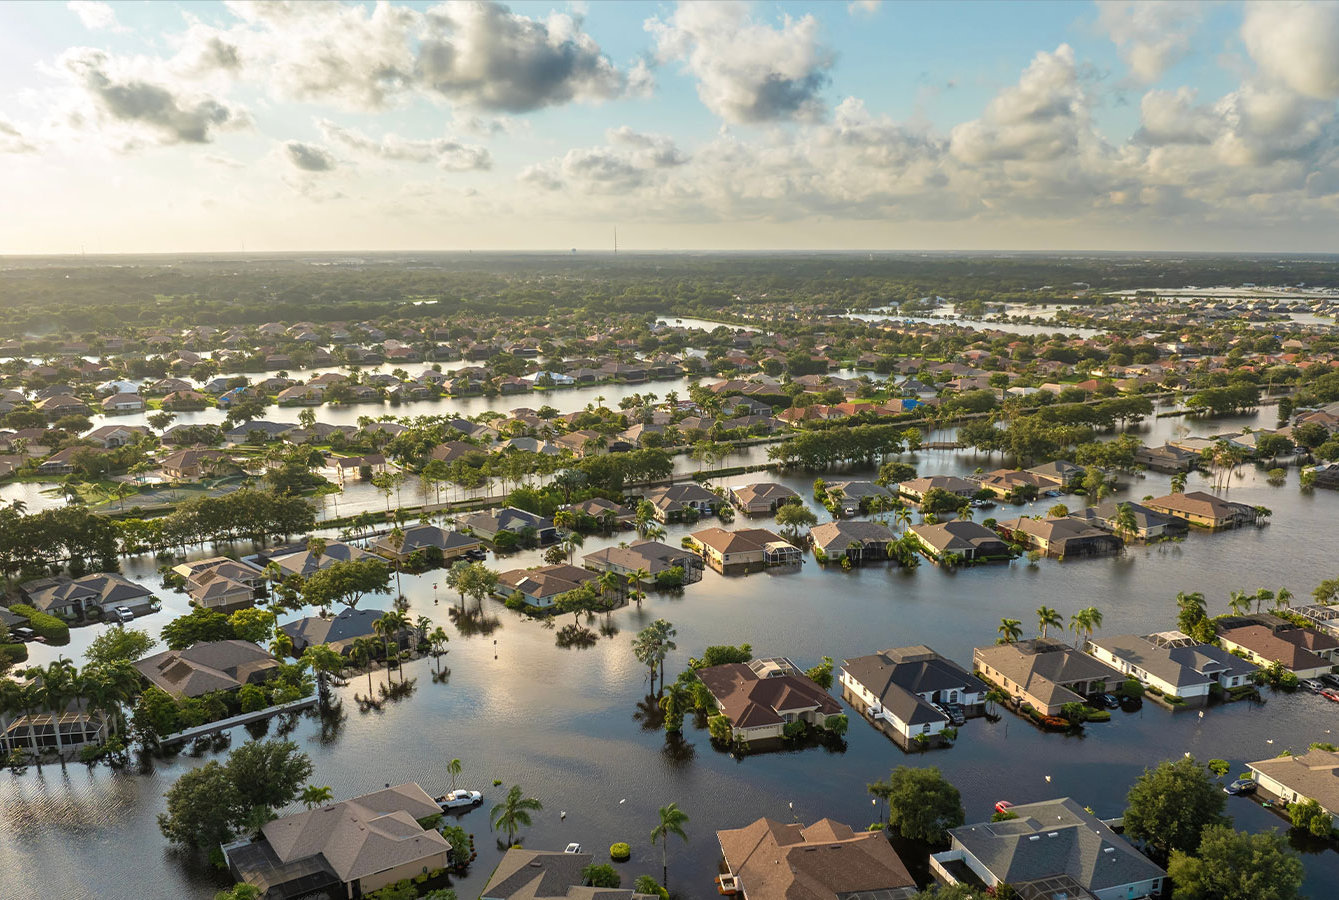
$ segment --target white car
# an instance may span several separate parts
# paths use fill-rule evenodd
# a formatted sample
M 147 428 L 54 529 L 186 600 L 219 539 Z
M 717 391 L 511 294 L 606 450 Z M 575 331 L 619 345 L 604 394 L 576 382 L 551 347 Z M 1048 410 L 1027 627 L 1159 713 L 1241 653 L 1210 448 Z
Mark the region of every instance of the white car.
M 448 809 L 468 807 L 481 803 L 482 797 L 480 792 L 461 789 L 449 792 L 435 800 L 442 809 Z
M 133 621 L 135 617 L 133 612 L 129 607 L 123 606 L 118 606 L 113 611 L 113 615 L 120 623 L 128 623 Z
M 579 854 L 583 851 L 580 843 L 572 842 L 567 845 L 564 851 L 565 854 Z

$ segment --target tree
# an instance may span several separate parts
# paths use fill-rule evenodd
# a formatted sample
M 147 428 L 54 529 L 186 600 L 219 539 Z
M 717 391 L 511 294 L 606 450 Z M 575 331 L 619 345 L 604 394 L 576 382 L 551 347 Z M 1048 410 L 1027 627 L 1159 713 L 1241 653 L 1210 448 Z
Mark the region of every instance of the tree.
M 260 808 L 270 810 L 280 809 L 293 802 L 301 793 L 305 783 L 314 770 L 311 760 L 294 742 L 283 740 L 250 741 L 232 751 L 226 763 L 227 771 L 245 805 L 250 809 Z
M 641 875 L 634 881 L 634 893 L 656 896 L 661 896 L 664 900 L 668 900 L 668 892 L 649 875 Z
M 592 863 L 584 867 L 581 873 L 583 882 L 587 885 L 599 888 L 618 888 L 621 883 L 621 877 L 615 868 L 609 864 L 596 864 Z
M 688 839 L 683 827 L 684 823 L 689 821 L 688 815 L 678 808 L 676 803 L 672 803 L 659 809 L 659 823 L 652 829 L 650 837 L 653 844 L 658 840 L 662 842 L 662 883 L 667 889 L 668 883 L 668 868 L 667 857 L 668 839 L 670 835 L 678 836 L 686 843 Z
M 372 557 L 335 563 L 312 574 L 302 586 L 302 598 L 307 604 L 324 607 L 339 603 L 352 607 L 366 594 L 388 591 L 390 580 L 390 569 L 384 561 Z
M 340 653 L 327 644 L 310 645 L 304 650 L 302 658 L 317 676 L 319 701 L 323 709 L 329 707 L 329 690 L 328 686 L 329 676 L 337 674 L 343 669 L 344 660 Z
M 796 503 L 786 503 L 778 507 L 775 518 L 784 535 L 791 538 L 799 538 L 800 528 L 810 528 L 817 524 L 817 517 L 812 511 L 802 504 Z
M 183 650 L 199 642 L 209 642 L 236 639 L 236 631 L 225 615 L 219 612 L 201 607 L 197 607 L 190 612 L 169 622 L 162 627 L 160 634 L 168 648 L 174 650 Z
M 134 662 L 144 657 L 157 643 L 146 631 L 139 629 L 129 629 L 119 625 L 105 629 L 91 641 L 84 655 L 86 662 L 90 664 L 109 663 L 119 661 Z
M 1296 802 L 1290 805 L 1287 811 L 1293 827 L 1305 830 L 1317 837 L 1328 838 L 1332 836 L 1333 832 L 1332 818 L 1316 800 L 1312 799 L 1304 802 Z
M 1050 627 L 1054 627 L 1059 628 L 1063 626 L 1063 616 L 1054 609 L 1043 605 L 1036 610 L 1036 614 L 1038 618 L 1038 624 L 1040 636 L 1044 638 L 1048 637 L 1048 632 Z
M 904 838 L 934 844 L 944 843 L 948 830 L 963 824 L 965 817 L 959 791 L 943 777 L 937 767 L 921 768 L 898 766 L 891 774 L 888 781 L 889 828 Z
M 1202 832 L 1210 826 L 1226 824 L 1228 820 L 1222 815 L 1226 796 L 1201 764 L 1190 755 L 1173 761 L 1164 761 L 1154 769 L 1146 769 L 1129 791 L 1124 819 L 1127 836 L 1145 841 L 1166 855 L 1174 851 L 1191 852 L 1200 844 Z
M 246 804 L 226 767 L 215 760 L 184 773 L 166 793 L 168 811 L 158 816 L 158 826 L 169 842 L 194 849 L 211 849 L 233 837 L 235 825 L 246 811 Z
M 1094 606 L 1090 606 L 1074 614 L 1071 618 L 1070 626 L 1076 635 L 1082 634 L 1086 637 L 1091 637 L 1092 633 L 1101 626 L 1103 619 L 1102 613 Z
M 655 679 L 658 670 L 660 674 L 661 690 L 664 686 L 664 662 L 668 654 L 678 648 L 673 639 L 676 634 L 674 627 L 665 619 L 657 619 L 637 633 L 632 642 L 633 651 L 638 661 L 649 667 L 652 689 L 656 690 Z
M 245 608 L 233 612 L 228 618 L 228 622 L 232 626 L 237 639 L 263 645 L 274 635 L 276 614 L 268 610 L 256 608 Z
M 514 785 L 509 791 L 504 801 L 492 808 L 490 816 L 490 828 L 503 830 L 508 834 L 508 846 L 514 845 L 514 836 L 519 827 L 529 827 L 532 823 L 530 812 L 542 810 L 542 804 L 538 799 L 525 797 L 519 785 Z
M 1020 620 L 1008 618 L 1002 618 L 1001 623 L 997 630 L 1000 635 L 1000 643 L 1013 643 L 1018 641 L 1022 635 L 1022 624 Z
M 302 789 L 300 796 L 301 801 L 307 809 L 326 804 L 333 798 L 332 788 L 328 786 L 318 786 L 309 784 Z
M 825 690 L 829 690 L 833 682 L 833 660 L 831 657 L 823 656 L 820 664 L 806 671 L 806 675 Z
M 237 883 L 230 889 L 218 892 L 214 896 L 213 900 L 260 900 L 261 894 L 260 889 L 252 885 L 244 883 Z
M 1306 875 L 1301 858 L 1289 845 L 1287 840 L 1275 831 L 1253 834 L 1235 831 L 1226 825 L 1212 825 L 1205 828 L 1195 856 L 1179 850 L 1172 853 L 1168 869 L 1174 887 L 1173 900 L 1301 900 L 1301 887 Z
M 454 758 L 446 765 L 446 770 L 451 778 L 452 790 L 456 790 L 456 780 L 462 770 L 462 764 L 460 758 Z

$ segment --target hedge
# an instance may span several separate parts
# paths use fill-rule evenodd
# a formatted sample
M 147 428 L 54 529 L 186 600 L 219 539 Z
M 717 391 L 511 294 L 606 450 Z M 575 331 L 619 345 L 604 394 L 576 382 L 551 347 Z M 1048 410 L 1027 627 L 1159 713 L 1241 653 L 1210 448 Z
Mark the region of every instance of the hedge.
M 5 643 L 0 645 L 0 670 L 24 662 L 28 659 L 27 646 L 23 643 Z
M 9 609 L 14 613 L 23 616 L 29 620 L 29 626 L 35 634 L 44 638 L 51 644 L 62 645 L 69 643 L 70 635 L 68 626 L 61 620 L 46 613 L 41 612 L 26 604 L 13 604 Z

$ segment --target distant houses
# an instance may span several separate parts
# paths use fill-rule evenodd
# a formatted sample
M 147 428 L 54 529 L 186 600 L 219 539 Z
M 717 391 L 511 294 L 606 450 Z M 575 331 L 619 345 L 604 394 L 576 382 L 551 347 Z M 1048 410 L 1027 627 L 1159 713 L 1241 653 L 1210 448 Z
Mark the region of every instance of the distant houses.
M 775 512 L 780 504 L 799 501 L 799 496 L 794 490 L 782 484 L 771 482 L 761 482 L 738 486 L 730 489 L 728 493 L 732 503 L 742 512 L 747 515 L 765 515 Z
M 626 546 L 616 545 L 584 555 L 582 559 L 584 567 L 597 572 L 610 572 L 626 577 L 640 570 L 647 572 L 651 584 L 677 567 L 682 570 L 682 584 L 690 584 L 702 579 L 703 562 L 700 556 L 691 550 L 673 547 L 658 541 L 638 540 Z
M 152 612 L 158 608 L 158 601 L 149 589 L 114 573 L 97 573 L 74 578 L 62 575 L 26 582 L 18 590 L 26 602 L 38 611 L 70 619 L 109 615 L 119 607 L 126 607 L 136 614 Z
M 651 505 L 654 517 L 659 521 L 665 523 L 682 521 L 713 514 L 722 502 L 720 497 L 695 482 L 681 482 L 653 490 L 647 494 L 646 499 Z
M 260 684 L 275 675 L 280 663 L 273 655 L 254 644 L 239 639 L 197 643 L 184 650 L 167 650 L 136 662 L 135 667 L 150 683 L 171 694 L 186 697 L 199 697 L 211 692 L 236 690 L 247 684 Z
M 476 536 L 490 542 L 495 542 L 500 533 L 506 531 L 519 537 L 528 533 L 533 535 L 535 540 L 541 544 L 551 543 L 558 538 L 558 531 L 551 519 L 513 507 L 508 507 L 495 511 L 478 513 L 467 516 L 460 520 L 460 525 Z
M 838 562 L 849 559 L 853 565 L 869 561 L 880 561 L 889 559 L 889 546 L 895 539 L 894 533 L 885 525 L 879 522 L 855 520 L 839 520 L 813 526 L 809 533 L 815 556 L 821 562 Z
M 1300 678 L 1313 678 L 1330 671 L 1339 653 L 1339 640 L 1330 635 L 1286 623 L 1272 626 L 1264 624 L 1248 624 L 1221 630 L 1218 635 L 1221 646 L 1227 650 L 1241 653 L 1248 659 L 1262 666 L 1277 663 Z
M 1161 513 L 1199 527 L 1211 530 L 1223 530 L 1256 523 L 1260 515 L 1253 506 L 1232 502 L 1201 491 L 1192 491 L 1184 494 L 1172 494 L 1146 501 L 1145 505 L 1154 512 Z
M 595 574 L 583 568 L 567 564 L 558 564 L 529 569 L 516 569 L 501 573 L 494 593 L 505 600 L 518 595 L 526 605 L 540 609 L 547 609 L 553 607 L 558 597 L 597 579 Z
M 398 546 L 389 533 L 380 536 L 369 546 L 372 552 L 393 561 L 403 562 L 409 560 L 416 553 L 437 557 L 436 562 L 447 562 L 460 558 L 469 551 L 483 549 L 482 541 L 476 536 L 448 530 L 432 524 L 417 524 L 402 528 L 402 539 Z

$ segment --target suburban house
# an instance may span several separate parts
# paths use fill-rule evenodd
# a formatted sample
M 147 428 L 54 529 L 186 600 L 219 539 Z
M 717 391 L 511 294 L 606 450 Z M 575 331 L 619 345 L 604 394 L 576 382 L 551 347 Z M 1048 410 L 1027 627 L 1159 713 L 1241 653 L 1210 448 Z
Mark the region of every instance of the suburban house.
M 416 552 L 435 548 L 440 551 L 444 560 L 451 560 L 460 557 L 468 551 L 483 549 L 482 541 L 475 536 L 447 530 L 431 524 L 417 524 L 402 529 L 403 542 L 397 547 L 389 534 L 381 535 L 370 547 L 372 552 L 392 560 L 404 561 Z
M 701 581 L 703 568 L 702 559 L 692 551 L 651 540 L 637 540 L 626 546 L 614 546 L 583 555 L 583 565 L 587 568 L 599 572 L 611 572 L 623 576 L 627 576 L 639 570 L 645 570 L 653 583 L 656 576 L 678 567 L 683 570 L 685 584 Z
M 854 564 L 869 560 L 888 560 L 888 544 L 896 539 L 894 533 L 883 523 L 868 521 L 838 520 L 817 525 L 811 528 L 809 533 L 816 558 L 824 562 L 834 562 L 849 558 Z
M 198 479 L 228 460 L 227 455 L 218 450 L 202 449 L 183 449 L 170 454 L 159 463 L 164 477 L 175 480 L 189 480 Z
M 579 516 L 584 515 L 601 522 L 611 521 L 616 527 L 629 527 L 635 522 L 636 511 L 628 507 L 602 497 L 595 497 L 570 505 L 570 510 Z
M 384 614 L 384 610 L 348 607 L 333 617 L 311 616 L 278 626 L 292 640 L 294 656 L 300 656 L 308 646 L 327 644 L 342 655 L 348 655 L 356 639 L 361 638 L 374 639 L 379 646 L 383 640 L 377 635 L 372 625 Z
M 990 889 L 1004 883 L 1012 886 L 1019 897 L 1041 900 L 1128 900 L 1161 896 L 1167 873 L 1071 798 L 1015 805 L 1008 810 L 1018 818 L 962 826 L 950 830 L 951 849 L 931 855 L 931 872 L 940 880 L 948 884 L 981 882 Z
M 104 449 L 115 449 L 126 445 L 132 442 L 139 436 L 150 436 L 152 432 L 143 426 L 102 425 L 84 436 L 84 440 L 89 441 Z
M 999 469 L 988 473 L 974 477 L 981 488 L 987 489 L 1000 498 L 1006 498 L 1017 488 L 1034 487 L 1039 493 L 1056 487 L 1054 482 L 1029 471 L 1009 469 Z
M 1121 539 L 1110 533 L 1089 525 L 1078 519 L 1069 516 L 1040 519 L 1025 516 L 1000 522 L 998 527 L 1012 535 L 1014 540 L 1028 547 L 1040 550 L 1048 556 L 1059 558 L 1093 557 L 1119 554 L 1125 548 Z
M 192 584 L 205 583 L 205 575 L 220 576 L 242 584 L 255 591 L 261 590 L 266 581 L 266 575 L 263 570 L 248 562 L 219 556 L 183 563 L 173 567 L 172 571 L 185 579 L 188 592 Z
M 35 709 L 10 718 L 8 714 L 0 714 L 0 753 L 8 754 L 17 751 L 25 751 L 35 756 L 49 750 L 53 751 L 59 746 L 66 756 L 87 746 L 105 743 L 108 731 L 108 720 L 103 711 L 89 708 L 87 699 L 73 698 L 67 701 L 59 715 L 45 709 Z M 35 685 L 40 689 L 41 677 L 19 680 L 24 686 Z
M 56 419 L 65 415 L 76 414 L 87 414 L 88 408 L 84 402 L 73 396 L 66 394 L 58 394 L 39 400 L 35 405 L 35 409 L 41 412 L 49 418 Z
M 549 608 L 553 606 L 558 596 L 576 589 L 584 584 L 597 580 L 595 574 L 583 568 L 567 564 L 558 564 L 529 569 L 516 569 L 500 574 L 494 593 L 503 599 L 507 599 L 519 593 L 527 605 L 538 608 Z
M 323 471 L 328 472 L 333 476 L 338 484 L 343 485 L 353 479 L 370 480 L 373 476 L 386 473 L 390 467 L 384 455 L 379 453 L 357 456 L 341 456 L 327 455 L 324 459 Z
M 1070 516 L 1090 526 L 1118 535 L 1127 540 L 1150 540 L 1185 533 L 1188 527 L 1185 521 L 1158 513 L 1139 503 L 1110 500 L 1096 506 L 1070 513 Z M 1134 521 L 1134 531 L 1128 535 L 1122 534 L 1118 521 L 1121 506 L 1128 506 Z
M 140 412 L 145 410 L 146 404 L 143 398 L 138 393 L 116 393 L 101 400 L 99 405 L 102 411 L 109 414 Z
M 1333 827 L 1339 827 L 1339 754 L 1321 749 L 1313 749 L 1299 755 L 1278 757 L 1247 764 L 1262 791 L 1268 796 L 1289 803 L 1316 801 L 1331 818 Z
M 747 741 L 783 737 L 786 724 L 801 721 L 818 728 L 824 728 L 829 717 L 842 714 L 842 706 L 786 658 L 772 659 L 756 659 L 748 663 L 730 663 L 698 670 L 697 676 L 716 701 L 721 712 L 729 721 L 734 739 Z
M 1084 468 L 1064 460 L 1056 460 L 1025 470 L 1029 473 L 1040 478 L 1045 484 L 1038 486 L 1042 490 L 1058 489 L 1065 490 L 1077 480 L 1082 478 L 1086 472 Z
M 532 528 L 536 539 L 541 544 L 550 543 L 558 538 L 558 532 L 552 520 L 527 511 L 510 506 L 496 511 L 477 513 L 466 517 L 460 522 L 461 526 L 468 529 L 473 534 L 487 541 L 494 541 L 500 532 L 506 531 L 519 535 Z
M 329 897 L 352 898 L 364 896 L 387 885 L 447 867 L 451 845 L 437 830 L 419 825 L 420 821 L 440 814 L 440 807 L 417 783 L 407 783 L 272 820 L 261 827 L 259 836 L 223 845 L 223 854 L 233 878 L 259 889 L 266 900 L 322 894 Z
M 1228 529 L 1255 523 L 1259 516 L 1254 507 L 1225 500 L 1201 491 L 1192 491 L 1184 494 L 1172 494 L 1146 501 L 1146 505 L 1155 512 L 1164 514 L 1210 530 Z
M 267 564 L 274 564 L 285 576 L 294 575 L 308 577 L 318 571 L 326 569 L 338 563 L 371 558 L 371 553 L 341 541 L 329 540 L 325 544 L 320 555 L 305 546 L 285 550 L 280 549 L 265 557 Z
M 981 488 L 977 483 L 955 476 L 927 476 L 908 480 L 899 484 L 899 493 L 918 503 L 924 499 L 925 494 L 934 489 L 939 489 L 963 498 L 971 498 Z
M 1177 630 L 1144 636 L 1130 634 L 1089 638 L 1086 650 L 1097 659 L 1167 696 L 1180 698 L 1189 707 L 1205 705 L 1214 685 L 1229 689 L 1248 684 L 1258 667 L 1252 663 L 1214 645 L 1201 643 Z
M 918 892 L 914 881 L 889 841 L 880 833 L 854 829 L 831 819 L 823 819 L 808 826 L 762 818 L 743 828 L 716 831 L 726 870 L 719 879 L 722 891 L 731 886 L 746 900 L 906 900 Z
M 1330 671 L 1339 652 L 1339 641 L 1332 636 L 1289 624 L 1274 626 L 1255 624 L 1226 629 L 1218 634 L 1221 646 L 1228 651 L 1239 651 L 1252 661 L 1262 666 L 1277 662 L 1300 678 L 1313 678 Z
M 1014 554 L 1008 545 L 994 532 L 980 524 L 969 520 L 953 520 L 931 525 L 923 524 L 909 526 L 908 531 L 932 561 L 941 562 L 949 555 L 956 555 L 965 561 L 1006 560 L 1012 558 Z
M 843 516 L 853 516 L 870 509 L 870 503 L 879 500 L 891 504 L 894 494 L 887 489 L 871 481 L 863 480 L 827 483 L 825 490 L 830 497 L 838 498 Z
M 780 504 L 799 500 L 799 496 L 794 490 L 781 484 L 772 482 L 759 482 L 731 488 L 728 493 L 733 504 L 747 515 L 764 515 L 775 512 Z
M 27 603 L 39 611 L 66 618 L 77 618 L 90 615 L 106 614 L 119 607 L 126 607 L 136 614 L 144 614 L 158 609 L 158 601 L 150 590 L 117 574 L 107 573 L 96 573 L 73 579 L 66 576 L 57 576 L 26 582 L 18 588 Z
M 700 554 L 709 566 L 723 574 L 743 574 L 771 566 L 798 564 L 802 562 L 801 550 L 769 530 L 752 528 L 732 531 L 713 526 L 693 533 L 684 539 L 686 546 Z
M 197 697 L 213 691 L 237 689 L 244 685 L 261 683 L 274 675 L 280 664 L 275 657 L 255 644 L 240 639 L 197 643 L 184 650 L 167 650 L 134 663 L 137 670 L 154 685 L 171 694 L 187 697 Z
M 659 900 L 658 896 L 638 894 L 628 889 L 586 887 L 583 871 L 596 860 L 590 852 L 534 851 L 512 846 L 505 854 L 482 891 L 480 900 Z
M 722 502 L 719 497 L 696 482 L 682 482 L 653 490 L 644 498 L 652 505 L 655 518 L 662 522 L 672 522 L 682 520 L 691 508 L 698 516 L 711 515 Z
M 1168 444 L 1159 447 L 1139 447 L 1134 452 L 1133 460 L 1136 465 L 1142 465 L 1151 470 L 1168 473 L 1188 472 L 1199 463 L 1199 454 Z
M 1031 640 L 975 648 L 973 655 L 974 669 L 986 680 L 999 686 L 1017 700 L 1027 704 L 1043 715 L 1059 715 L 1066 703 L 1085 701 L 1087 696 L 1110 692 L 1124 680 L 1124 675 L 1110 666 L 1055 639 L 1039 638 Z
M 931 704 L 946 702 L 961 704 L 968 713 L 983 709 L 988 685 L 928 647 L 918 645 L 885 650 L 875 654 L 844 660 L 840 672 L 839 681 L 843 688 L 843 699 L 886 732 L 890 728 L 895 741 L 905 749 L 917 735 L 934 736 L 950 725 L 948 716 Z
M 205 571 L 186 583 L 186 591 L 193 605 L 226 613 L 253 606 L 256 596 L 256 590 L 248 584 L 225 575 L 221 570 L 225 567 L 218 569 Z

